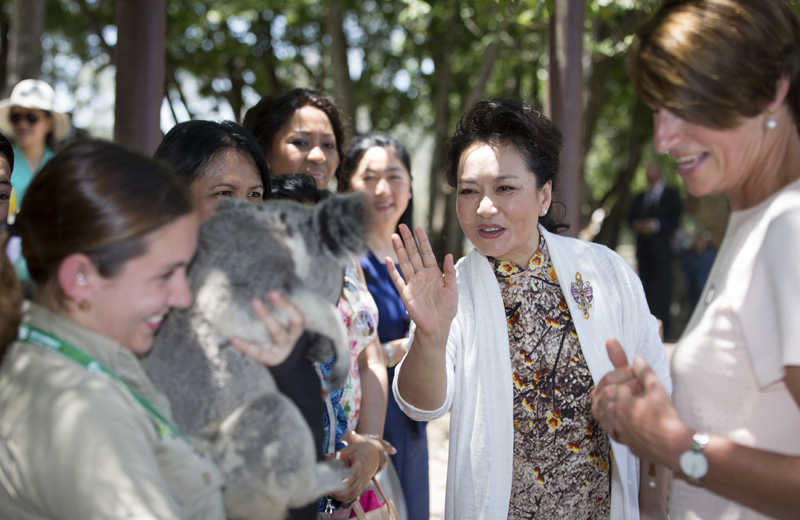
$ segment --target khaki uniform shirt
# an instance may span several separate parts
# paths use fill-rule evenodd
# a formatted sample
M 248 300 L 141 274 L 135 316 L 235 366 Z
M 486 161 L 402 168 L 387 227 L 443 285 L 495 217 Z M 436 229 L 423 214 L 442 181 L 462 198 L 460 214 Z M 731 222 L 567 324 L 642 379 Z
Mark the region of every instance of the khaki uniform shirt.
M 18 341 L 11 346 L 0 368 L 0 517 L 21 519 L 223 519 L 222 477 L 214 463 L 183 440 L 173 437 L 160 438 L 145 408 L 125 389 L 105 375 L 92 373 L 83 366 L 59 353 L 46 348 Z M 168 402 L 152 386 L 135 355 L 109 339 L 84 329 L 62 316 L 34 304 L 26 303 L 25 321 L 81 349 L 146 397 L 157 410 L 171 420 Z

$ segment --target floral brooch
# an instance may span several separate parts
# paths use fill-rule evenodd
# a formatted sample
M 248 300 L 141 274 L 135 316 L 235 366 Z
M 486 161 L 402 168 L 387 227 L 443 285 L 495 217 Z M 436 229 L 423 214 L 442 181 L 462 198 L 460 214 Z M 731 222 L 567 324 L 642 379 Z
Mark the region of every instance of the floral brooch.
M 578 305 L 578 309 L 582 310 L 585 319 L 589 319 L 589 314 L 588 310 L 592 307 L 593 293 L 593 289 L 589 281 L 583 281 L 581 274 L 578 272 L 576 275 L 576 281 L 571 284 L 571 294 L 574 300 Z

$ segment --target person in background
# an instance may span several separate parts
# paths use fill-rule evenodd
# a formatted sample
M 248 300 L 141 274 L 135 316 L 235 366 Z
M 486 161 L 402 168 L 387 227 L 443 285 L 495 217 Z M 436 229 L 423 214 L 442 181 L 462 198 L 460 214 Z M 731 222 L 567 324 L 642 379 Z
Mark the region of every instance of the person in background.
M 687 302 L 691 313 L 696 307 L 714 262 L 716 256 L 717 250 L 712 241 L 712 234 L 709 230 L 704 230 L 696 234 L 696 238 L 688 249 L 684 252 L 682 260 L 682 266 L 686 281 L 686 292 Z
M 68 136 L 70 131 L 70 120 L 69 115 L 56 111 L 54 103 L 55 93 L 52 87 L 43 81 L 34 79 L 26 79 L 18 83 L 12 90 L 10 97 L 0 101 L 0 132 L 11 137 L 14 143 L 15 169 L 14 204 L 10 211 L 14 214 L 18 211 L 28 186 L 33 178 L 52 157 L 58 144 Z
M 0 508 L 7 517 L 33 519 L 223 519 L 222 475 L 210 459 L 198 451 L 172 424 L 169 403 L 152 385 L 139 361 L 147 354 L 162 320 L 172 308 L 187 308 L 192 300 L 185 274 L 197 245 L 197 220 L 187 188 L 165 164 L 107 142 L 88 140 L 72 144 L 55 156 L 32 181 L 16 223 L 35 289 L 35 299 L 23 304 L 18 339 L 6 347 L 0 368 L 0 430 L 4 439 L 0 453 Z M 19 309 L 19 291 L 5 291 L 10 263 L 0 254 L 4 288 L 0 293 L 0 308 Z M 17 320 L 4 312 L 1 322 L 6 341 Z M 287 354 L 294 340 L 279 348 Z
M 392 261 L 387 262 L 390 275 L 413 321 L 408 352 L 396 370 L 393 391 L 402 410 L 416 420 L 433 420 L 451 410 L 450 443 L 445 519 L 567 518 L 666 518 L 666 472 L 650 476 L 649 466 L 599 428 L 591 413 L 590 393 L 595 381 L 614 369 L 605 352 L 605 341 L 612 337 L 626 337 L 628 357 L 643 356 L 654 365 L 659 380 L 670 386 L 669 368 L 655 318 L 649 312 L 640 282 L 625 260 L 605 247 L 552 233 L 565 227 L 554 218 L 551 211 L 562 146 L 561 132 L 550 120 L 527 105 L 513 100 L 480 100 L 463 115 L 446 150 L 446 177 L 457 193 L 457 218 L 474 249 L 455 266 L 451 255 L 446 255 L 442 273 L 423 229 L 416 228 L 419 248 L 406 225 L 392 238 L 403 276 Z
M 385 261 L 387 257 L 397 262 L 391 238 L 401 222 L 412 228 L 413 215 L 410 158 L 407 150 L 399 141 L 389 136 L 372 134 L 354 138 L 345 156 L 342 167 L 345 184 L 339 186 L 339 190 L 365 193 L 374 215 L 368 237 L 369 252 L 360 261 L 369 290 L 378 306 L 378 335 L 387 355 L 389 386 L 393 383 L 395 371 L 394 366 L 404 357 L 410 322 L 407 312 L 387 271 Z M 426 423 L 413 420 L 403 413 L 391 393 L 388 400 L 384 436 L 398 451 L 391 459 L 399 477 L 408 512 L 408 518 L 429 518 L 429 479 Z
M 251 132 L 233 121 L 193 120 L 176 124 L 165 136 L 153 156 L 169 164 L 188 187 L 201 222 L 212 216 L 221 200 L 230 199 L 259 203 L 271 197 L 269 171 L 260 148 Z M 324 432 L 319 419 L 325 410 L 320 391 L 320 383 L 313 365 L 303 357 L 309 337 L 307 333 L 302 335 L 286 360 L 269 368 L 280 391 L 298 406 L 312 432 L 318 452 L 322 449 Z M 270 296 L 271 304 L 291 309 L 287 314 L 292 319 L 285 329 L 273 329 L 276 334 L 288 334 L 294 338 L 298 327 L 302 329 L 301 312 L 278 293 Z M 310 520 L 316 518 L 317 504 L 313 503 L 304 507 L 290 510 L 290 520 Z M 261 302 L 253 301 L 254 311 L 264 313 Z M 262 349 L 253 349 L 251 353 L 267 353 Z M 243 341 L 239 346 L 245 348 Z
M 334 177 L 341 183 L 341 160 L 344 154 L 345 128 L 338 108 L 325 94 L 317 91 L 299 88 L 265 97 L 246 112 L 243 123 L 256 137 L 262 149 L 273 176 L 300 173 L 312 176 L 320 189 L 326 190 Z
M 339 305 L 351 345 L 351 376 L 343 389 L 330 392 L 328 413 L 323 415 L 323 424 L 332 434 L 327 436 L 325 443 L 326 456 L 340 450 L 349 458 L 354 475 L 344 491 L 333 494 L 333 498 L 344 503 L 354 500 L 377 471 L 385 465 L 385 453 L 394 451 L 392 447 L 382 439 L 388 395 L 385 355 L 377 337 L 377 308 L 368 290 L 358 262 L 354 258 L 353 265 L 345 268 L 343 290 Z M 341 165 L 344 151 L 345 131 L 338 108 L 324 93 L 299 88 L 265 97 L 246 112 L 243 123 L 256 137 L 262 148 L 272 176 L 301 173 L 313 177 L 319 190 L 328 190 L 334 177 L 339 185 L 343 184 Z M 322 377 L 326 382 L 333 362 L 320 365 Z
M 670 509 L 671 519 L 796 519 L 800 510 L 800 324 L 795 310 L 800 283 L 800 130 L 800 18 L 783 0 L 675 0 L 666 2 L 637 32 L 629 50 L 629 69 L 636 88 L 654 111 L 654 149 L 674 160 L 688 192 L 695 197 L 724 193 L 733 212 L 699 304 L 672 355 L 673 400 L 654 376 L 646 360 L 636 359 L 631 367 L 619 354 L 619 343 L 609 342 L 609 354 L 618 368 L 599 382 L 595 391 L 594 415 L 606 431 L 641 457 L 670 468 L 674 472 Z
M 0 224 L 5 224 L 9 213 L 12 191 L 11 176 L 14 166 L 14 155 L 11 142 L 0 132 Z M 4 248 L 0 251 L 5 251 L 5 246 Z
M 632 229 L 636 235 L 636 254 L 639 274 L 651 312 L 662 321 L 664 338 L 669 337 L 671 333 L 671 308 L 673 285 L 673 236 L 678 227 L 680 217 L 682 210 L 682 203 L 678 191 L 665 185 L 660 167 L 652 162 L 646 169 L 647 190 L 635 196 L 631 206 L 628 219 Z

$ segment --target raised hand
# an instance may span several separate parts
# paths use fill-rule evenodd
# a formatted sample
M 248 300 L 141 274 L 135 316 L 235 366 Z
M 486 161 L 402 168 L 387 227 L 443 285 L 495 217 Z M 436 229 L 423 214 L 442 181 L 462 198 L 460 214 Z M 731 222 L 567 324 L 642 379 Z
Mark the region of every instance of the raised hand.
M 285 326 L 266 306 L 260 299 L 254 299 L 251 303 L 251 307 L 263 322 L 266 329 L 272 339 L 272 345 L 268 350 L 258 344 L 249 342 L 237 337 L 231 339 L 232 346 L 250 358 L 266 366 L 272 367 L 284 362 L 289 356 L 304 330 L 304 318 L 299 309 L 287 299 L 276 291 L 271 291 L 268 295 L 269 300 L 276 310 L 280 311 L 288 318 L 288 322 Z
M 452 255 L 448 254 L 444 262 L 444 274 L 439 268 L 427 235 L 419 226 L 415 229 L 419 243 L 418 248 L 408 227 L 402 223 L 399 228 L 401 235 L 393 234 L 392 239 L 400 267 L 405 279 L 400 274 L 390 258 L 386 258 L 387 269 L 410 317 L 416 324 L 417 332 L 430 337 L 442 335 L 446 338 L 450 324 L 456 313 L 458 300 L 455 269 Z

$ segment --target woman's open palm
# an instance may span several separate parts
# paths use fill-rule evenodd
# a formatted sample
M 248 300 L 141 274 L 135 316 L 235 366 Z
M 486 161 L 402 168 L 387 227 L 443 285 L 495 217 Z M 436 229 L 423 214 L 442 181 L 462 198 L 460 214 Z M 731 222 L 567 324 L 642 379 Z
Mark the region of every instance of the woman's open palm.
M 442 334 L 446 336 L 451 322 L 456 313 L 458 300 L 455 269 L 452 255 L 446 255 L 444 263 L 444 274 L 439 268 L 427 235 L 420 227 L 415 229 L 419 243 L 418 249 L 411 232 L 406 225 L 400 224 L 400 235 L 394 234 L 392 239 L 400 267 L 405 279 L 400 274 L 392 261 L 387 258 L 387 268 L 392 279 L 409 315 L 416 325 L 418 331 L 430 336 Z

